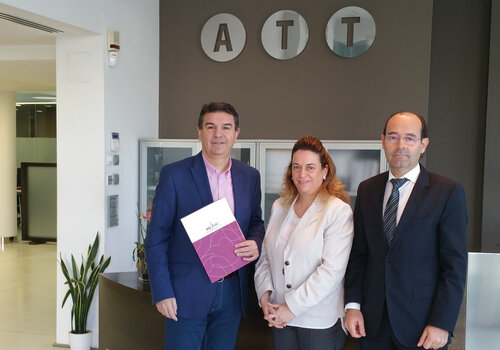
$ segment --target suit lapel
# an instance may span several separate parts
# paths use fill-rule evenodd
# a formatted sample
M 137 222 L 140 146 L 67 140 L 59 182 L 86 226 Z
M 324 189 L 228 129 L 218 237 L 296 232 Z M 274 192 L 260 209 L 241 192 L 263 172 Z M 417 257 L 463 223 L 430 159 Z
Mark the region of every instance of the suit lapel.
M 429 181 L 429 175 L 425 168 L 421 165 L 421 170 L 414 187 L 411 193 L 394 234 L 394 238 L 392 246 L 396 245 L 398 241 L 404 237 L 404 235 L 415 214 L 423 200 L 430 184 Z
M 374 189 L 371 193 L 371 196 L 373 196 L 373 200 L 369 202 L 372 203 L 374 210 L 368 211 L 374 215 L 373 219 L 369 221 L 373 222 L 378 228 L 378 234 L 377 241 L 386 242 L 383 226 L 383 215 L 384 195 L 386 186 L 388 179 L 388 171 L 379 177 L 379 181 L 375 184 Z M 387 246 L 387 244 L 384 245 Z
M 191 171 L 195 185 L 197 188 L 201 198 L 203 206 L 207 205 L 213 202 L 210 186 L 208 179 L 208 177 L 202 155 L 200 151 L 194 158 L 194 162 Z

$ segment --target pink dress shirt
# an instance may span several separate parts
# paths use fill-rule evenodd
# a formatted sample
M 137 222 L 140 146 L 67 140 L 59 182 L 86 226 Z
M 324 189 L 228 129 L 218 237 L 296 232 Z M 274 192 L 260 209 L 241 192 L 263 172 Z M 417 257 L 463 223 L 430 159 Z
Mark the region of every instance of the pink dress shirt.
M 231 171 L 232 161 L 230 157 L 229 164 L 227 169 L 223 172 L 221 172 L 212 166 L 202 154 L 209 181 L 211 191 L 214 202 L 215 201 L 225 197 L 234 215 L 234 198 Z

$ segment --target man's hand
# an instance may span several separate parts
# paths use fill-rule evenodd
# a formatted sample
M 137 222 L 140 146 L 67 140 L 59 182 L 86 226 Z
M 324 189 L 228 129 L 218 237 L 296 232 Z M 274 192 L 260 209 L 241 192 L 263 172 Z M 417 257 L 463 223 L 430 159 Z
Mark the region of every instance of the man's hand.
M 356 309 L 347 309 L 345 322 L 345 326 L 353 338 L 360 338 L 366 336 L 364 324 L 364 319 L 361 311 Z
M 256 242 L 253 240 L 246 240 L 244 241 L 236 244 L 235 247 L 235 254 L 240 257 L 243 257 L 242 260 L 249 262 L 256 260 L 259 256 L 259 251 Z
M 428 325 L 425 328 L 423 332 L 417 345 L 418 347 L 422 347 L 426 349 L 437 349 L 441 348 L 447 344 L 449 335 L 448 331 L 440 328 Z
M 176 318 L 177 312 L 177 308 L 176 299 L 174 298 L 169 298 L 160 301 L 156 303 L 156 306 L 158 310 L 162 315 L 175 321 L 178 321 L 177 316 Z

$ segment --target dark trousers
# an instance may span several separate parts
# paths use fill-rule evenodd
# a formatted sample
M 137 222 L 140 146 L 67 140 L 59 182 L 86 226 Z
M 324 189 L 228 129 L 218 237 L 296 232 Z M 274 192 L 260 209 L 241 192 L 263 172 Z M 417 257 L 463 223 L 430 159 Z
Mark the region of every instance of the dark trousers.
M 241 316 L 241 299 L 239 283 L 239 278 L 236 276 L 221 282 L 216 282 L 216 294 L 213 301 L 210 312 L 206 319 L 202 320 L 195 320 L 178 317 L 178 322 L 167 318 L 165 324 L 165 350 L 234 350 Z
M 340 318 L 335 325 L 326 329 L 313 329 L 290 326 L 281 329 L 273 328 L 273 335 L 275 350 L 343 350 L 346 336 L 342 328 Z
M 416 343 L 414 347 L 406 347 L 399 343 L 394 334 L 391 326 L 390 321 L 388 315 L 387 306 L 385 303 L 383 310 L 383 314 L 379 330 L 376 337 L 372 339 L 363 338 L 359 338 L 360 350 L 420 350 L 424 347 L 416 347 Z M 438 349 L 441 350 L 447 350 L 447 346 Z

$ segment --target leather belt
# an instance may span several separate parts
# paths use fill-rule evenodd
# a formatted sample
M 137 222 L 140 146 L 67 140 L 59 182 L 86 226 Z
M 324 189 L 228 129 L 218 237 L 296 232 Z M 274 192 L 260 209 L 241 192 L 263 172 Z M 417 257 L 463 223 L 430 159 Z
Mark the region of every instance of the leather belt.
M 237 276 L 238 272 L 236 271 L 234 271 L 229 274 L 225 276 L 218 280 L 216 281 L 219 283 L 224 281 L 225 280 L 230 279 L 236 276 Z

